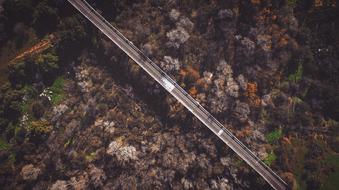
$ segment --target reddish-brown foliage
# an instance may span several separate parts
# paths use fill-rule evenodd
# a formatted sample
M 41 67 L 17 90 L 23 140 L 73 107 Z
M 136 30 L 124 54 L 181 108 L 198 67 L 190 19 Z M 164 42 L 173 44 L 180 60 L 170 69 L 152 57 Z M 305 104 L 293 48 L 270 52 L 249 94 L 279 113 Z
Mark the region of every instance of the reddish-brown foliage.
M 256 93 L 257 93 L 257 83 L 253 82 L 255 83 L 247 83 L 247 89 L 244 95 L 246 95 L 244 96 L 248 98 L 247 99 L 250 105 L 253 106 L 257 107 L 261 105 L 261 101 L 259 97 L 258 97 Z

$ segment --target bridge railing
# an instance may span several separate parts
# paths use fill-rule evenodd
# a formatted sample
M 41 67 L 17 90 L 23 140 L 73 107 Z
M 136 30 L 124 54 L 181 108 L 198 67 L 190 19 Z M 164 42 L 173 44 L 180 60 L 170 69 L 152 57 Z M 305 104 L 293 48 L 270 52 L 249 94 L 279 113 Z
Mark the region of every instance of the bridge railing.
M 91 6 L 90 6 L 86 0 L 81 0 L 89 9 L 94 14 L 108 26 L 119 38 L 127 43 L 137 54 L 142 60 L 148 63 L 152 68 L 159 73 L 155 73 L 166 79 L 182 94 L 187 98 L 189 102 L 193 105 L 202 113 L 203 113 L 208 120 L 211 124 L 216 126 L 222 130 L 230 138 L 238 145 L 252 158 L 259 164 L 267 170 L 271 175 L 276 177 L 282 184 L 286 184 L 277 174 L 260 159 L 249 149 L 232 133 L 227 129 L 214 117 L 204 108 L 191 96 L 179 85 L 168 75 L 157 65 L 145 55 L 145 53 L 138 48 L 130 41 L 118 30 L 114 27 Z

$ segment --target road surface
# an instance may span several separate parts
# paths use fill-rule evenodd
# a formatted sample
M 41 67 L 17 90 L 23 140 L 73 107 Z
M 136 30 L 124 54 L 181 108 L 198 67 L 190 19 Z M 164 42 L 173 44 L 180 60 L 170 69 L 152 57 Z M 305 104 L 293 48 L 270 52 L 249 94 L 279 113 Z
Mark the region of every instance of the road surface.
M 130 41 L 125 37 L 88 4 L 85 0 L 68 0 L 71 4 L 119 47 L 121 49 L 153 78 L 160 84 L 192 113 L 212 131 L 216 135 L 258 173 L 276 190 L 283 190 L 287 189 L 286 183 L 275 173 L 267 166 L 252 152 L 218 121 L 195 100 L 173 80 L 161 69 L 153 62 Z

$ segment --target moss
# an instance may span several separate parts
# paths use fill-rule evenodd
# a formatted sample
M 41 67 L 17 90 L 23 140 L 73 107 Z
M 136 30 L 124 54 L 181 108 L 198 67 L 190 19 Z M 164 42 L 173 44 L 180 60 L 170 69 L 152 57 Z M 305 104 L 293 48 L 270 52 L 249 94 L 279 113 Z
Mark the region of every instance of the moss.
M 273 151 L 272 150 L 264 160 L 265 161 L 263 162 L 269 166 L 277 159 L 277 157 Z
M 276 129 L 278 130 L 273 131 L 270 133 L 266 135 L 266 139 L 268 143 L 273 144 L 277 142 L 282 136 L 282 130 L 280 129 Z
M 51 101 L 53 105 L 56 105 L 61 103 L 61 102 L 64 98 L 64 89 L 63 89 L 65 81 L 63 77 L 58 77 L 53 83 L 50 89 L 52 92 Z

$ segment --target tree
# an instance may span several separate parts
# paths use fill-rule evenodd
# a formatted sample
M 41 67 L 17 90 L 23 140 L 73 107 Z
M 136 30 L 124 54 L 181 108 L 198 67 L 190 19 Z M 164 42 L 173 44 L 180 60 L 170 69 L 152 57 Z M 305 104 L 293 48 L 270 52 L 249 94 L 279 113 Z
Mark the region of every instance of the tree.
M 36 119 L 40 119 L 43 115 L 45 111 L 45 107 L 44 106 L 40 101 L 37 101 L 33 103 L 32 106 L 32 111 L 33 115 Z
M 33 25 L 36 31 L 39 36 L 43 36 L 49 32 L 54 31 L 56 28 L 58 21 L 57 9 L 48 5 L 49 4 L 45 1 L 39 3 L 34 13 L 33 18 Z
M 83 44 L 85 44 L 87 35 L 85 27 L 84 28 L 85 24 L 80 21 L 82 20 L 77 17 L 73 16 L 74 17 L 69 17 L 65 19 L 63 23 L 58 26 L 59 30 L 60 41 L 58 44 L 58 54 L 59 54 L 61 58 L 68 60 L 72 58 L 75 58 L 82 48 Z
M 13 25 L 14 24 L 18 22 L 22 22 L 26 24 L 30 24 L 32 21 L 32 17 L 34 9 L 33 1 L 31 0 L 19 0 L 21 1 L 6 0 L 3 4 L 4 13 L 3 13 L 6 18 L 7 18 L 7 22 L 6 25 L 10 27 L 7 28 L 11 29 Z
M 48 52 L 48 53 L 37 56 L 37 57 L 35 60 L 36 67 L 37 67 L 43 78 L 43 81 L 47 83 L 51 83 L 55 77 L 59 68 L 59 57 L 52 52 Z

